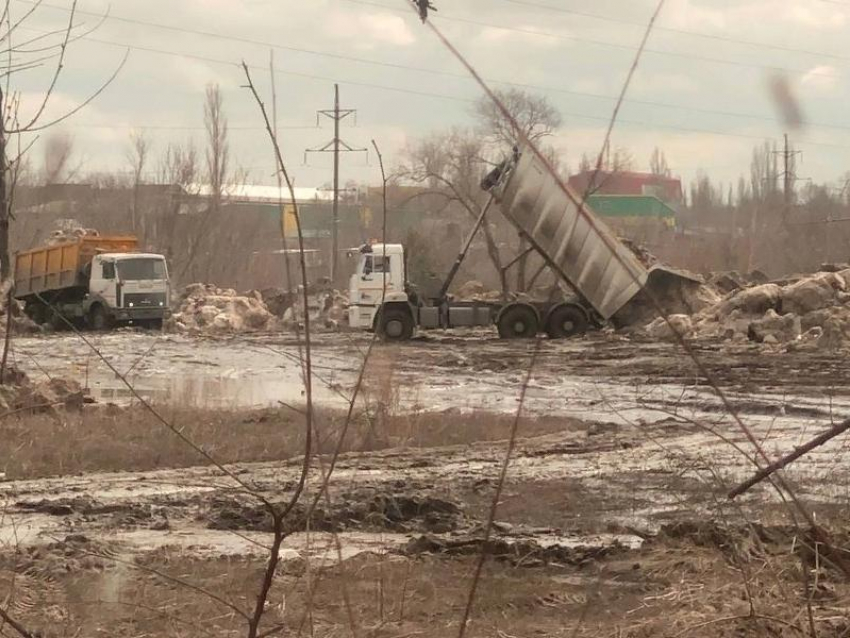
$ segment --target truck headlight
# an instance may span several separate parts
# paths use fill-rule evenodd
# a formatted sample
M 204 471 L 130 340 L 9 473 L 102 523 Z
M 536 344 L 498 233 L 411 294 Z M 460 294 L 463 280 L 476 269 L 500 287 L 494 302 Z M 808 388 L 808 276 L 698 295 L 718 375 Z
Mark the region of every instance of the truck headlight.
M 160 301 L 159 304 L 160 307 L 164 306 L 164 302 Z
M 132 308 L 134 307 L 134 303 L 133 302 L 129 302 L 128 305 L 128 307 Z

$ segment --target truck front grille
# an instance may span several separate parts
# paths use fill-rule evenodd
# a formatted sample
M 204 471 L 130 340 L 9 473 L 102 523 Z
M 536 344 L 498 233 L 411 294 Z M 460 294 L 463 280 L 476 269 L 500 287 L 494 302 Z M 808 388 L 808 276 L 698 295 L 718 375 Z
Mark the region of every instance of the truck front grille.
M 131 303 L 133 307 L 158 307 L 166 305 L 166 293 L 124 293 L 122 307 L 129 308 Z

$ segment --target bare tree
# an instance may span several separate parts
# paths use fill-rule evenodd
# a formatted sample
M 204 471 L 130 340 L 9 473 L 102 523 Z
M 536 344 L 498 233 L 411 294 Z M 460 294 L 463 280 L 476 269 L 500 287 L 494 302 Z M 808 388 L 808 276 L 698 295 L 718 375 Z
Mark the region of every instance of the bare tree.
M 616 147 L 612 156 L 608 157 L 607 168 L 611 173 L 625 172 L 633 170 L 634 164 L 634 158 L 632 154 L 628 149 L 621 147 Z
M 170 261 L 174 263 L 176 256 L 176 242 L 178 235 L 178 221 L 188 198 L 194 196 L 200 172 L 198 152 L 194 144 L 190 143 L 186 145 L 168 144 L 159 163 L 156 179 L 159 184 L 168 188 L 170 195 L 160 203 L 160 209 L 156 214 L 156 226 L 152 238 Z
M 224 109 L 222 94 L 218 85 L 211 85 L 206 88 L 204 108 L 204 121 L 206 136 L 206 149 L 205 153 L 206 169 L 206 178 L 208 186 L 206 207 L 191 235 L 187 252 L 187 259 L 181 271 L 181 276 L 191 273 L 197 276 L 196 260 L 202 244 L 208 237 L 214 224 L 209 223 L 218 217 L 225 197 L 225 186 L 228 180 L 229 162 L 228 122 Z
M 653 151 L 650 160 L 650 172 L 654 175 L 665 177 L 671 177 L 671 171 L 663 151 L 657 147 Z
M 14 184 L 15 168 L 35 140 L 30 140 L 26 145 L 21 143 L 20 137 L 37 133 L 59 124 L 84 108 L 105 90 L 120 71 L 127 59 L 126 54 L 111 76 L 78 105 L 59 115 L 49 114 L 49 108 L 61 75 L 65 67 L 67 49 L 71 43 L 96 29 L 98 24 L 83 32 L 75 23 L 77 0 L 72 1 L 67 22 L 63 28 L 50 32 L 18 37 L 21 32 L 28 34 L 32 31 L 27 26 L 41 7 L 41 2 L 27 3 L 16 16 L 12 16 L 19 4 L 6 0 L 0 18 L 0 42 L 3 46 L 0 62 L 0 112 L 2 116 L 0 123 L 0 275 L 4 280 L 11 274 L 10 251 L 10 223 L 12 216 L 9 203 L 13 196 L 11 190 Z M 33 105 L 21 104 L 21 92 L 13 84 L 13 80 L 19 72 L 52 66 L 52 72 L 42 95 Z M 17 135 L 17 152 L 13 155 L 10 151 L 10 139 Z
M 478 218 L 485 203 L 484 194 L 479 185 L 485 166 L 484 159 L 484 140 L 472 131 L 456 129 L 448 133 L 431 135 L 408 149 L 406 166 L 400 170 L 400 176 L 427 186 L 430 194 L 441 200 L 443 207 L 456 205 L 474 221 Z M 489 257 L 498 275 L 503 294 L 507 294 L 508 286 L 499 249 L 490 223 L 484 222 L 482 229 Z
M 482 96 L 475 104 L 473 109 L 478 122 L 478 130 L 491 145 L 494 153 L 498 156 L 506 156 L 523 138 L 536 143 L 553 134 L 562 124 L 561 115 L 545 96 L 536 95 L 517 89 L 511 89 L 494 91 L 496 97 L 504 106 L 511 117 L 505 117 L 505 113 L 488 96 Z M 517 259 L 517 271 L 516 290 L 523 293 L 526 289 L 526 275 L 529 253 L 527 239 L 520 234 L 516 251 Z M 544 146 L 547 157 L 557 163 L 558 155 L 551 146 Z
M 130 146 L 127 153 L 127 159 L 131 168 L 133 184 L 133 189 L 131 207 L 131 229 L 134 234 L 138 233 L 139 219 L 139 197 L 145 169 L 147 165 L 150 152 L 150 140 L 144 132 L 140 132 L 134 131 L 130 136 Z
M 208 177 L 211 193 L 211 204 L 216 211 L 221 204 L 224 186 L 228 170 L 229 156 L 228 129 L 227 118 L 223 110 L 223 100 L 219 85 L 211 85 L 206 88 L 204 110 L 204 122 L 207 141 L 206 160 Z
M 500 109 L 485 95 L 477 101 L 473 108 L 481 133 L 502 152 L 509 150 L 524 137 L 534 142 L 552 135 L 562 124 L 561 115 L 546 97 L 533 94 L 514 88 L 506 90 L 498 90 L 494 92 L 513 117 L 513 121 L 505 117 Z

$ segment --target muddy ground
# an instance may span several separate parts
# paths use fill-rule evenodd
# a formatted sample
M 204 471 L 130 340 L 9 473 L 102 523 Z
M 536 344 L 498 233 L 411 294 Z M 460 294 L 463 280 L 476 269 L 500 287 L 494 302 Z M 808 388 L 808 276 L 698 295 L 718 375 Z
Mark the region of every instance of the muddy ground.
M 469 630 L 472 636 L 736 636 L 849 635 L 850 590 L 844 577 L 850 470 L 846 437 L 837 439 L 791 466 L 784 474 L 795 496 L 822 529 L 815 532 L 771 485 L 760 486 L 731 503 L 727 489 L 752 472 L 752 446 L 684 356 L 672 345 L 600 334 L 570 342 L 543 342 L 528 391 L 513 453 Z M 318 336 L 316 353 L 319 450 L 303 497 L 285 522 L 287 537 L 262 630 L 324 636 L 441 636 L 457 634 L 533 345 L 474 332 L 377 347 L 326 498 L 319 498 L 319 486 L 345 421 L 344 409 L 369 337 L 340 334 Z M 116 374 L 75 337 L 16 340 L 14 361 L 33 375 L 76 376 L 100 402 L 76 412 L 2 415 L 0 462 L 0 599 L 28 626 L 52 636 L 244 636 L 271 538 L 271 519 L 257 499 L 185 446 L 131 395 Z M 95 337 L 102 354 L 168 422 L 221 461 L 250 490 L 275 503 L 287 503 L 297 483 L 304 432 L 297 344 L 282 336 L 199 339 L 128 332 Z M 843 356 L 703 342 L 696 349 L 768 456 L 780 455 L 850 414 L 850 362 Z M 10 626 L 0 623 L 0 635 L 15 635 Z

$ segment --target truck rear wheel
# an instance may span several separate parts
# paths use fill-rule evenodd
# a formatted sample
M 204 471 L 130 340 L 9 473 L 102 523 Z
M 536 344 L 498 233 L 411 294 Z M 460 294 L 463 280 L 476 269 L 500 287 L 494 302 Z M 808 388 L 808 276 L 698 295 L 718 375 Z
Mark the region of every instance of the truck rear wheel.
M 39 325 L 47 324 L 48 319 L 48 312 L 49 308 L 44 304 L 38 301 L 27 301 L 24 308 L 25 315 L 31 319 L 35 323 Z
M 539 327 L 539 321 L 536 313 L 532 307 L 522 304 L 510 305 L 502 311 L 497 321 L 497 325 L 499 336 L 506 339 L 521 338 L 532 338 L 537 334 Z
M 379 323 L 378 327 L 380 336 L 387 341 L 403 341 L 408 340 L 412 337 L 414 329 L 414 322 L 409 312 L 399 308 L 390 308 L 381 311 L 379 318 Z
M 583 334 L 587 331 L 588 323 L 587 316 L 583 309 L 577 306 L 569 304 L 566 304 L 555 307 L 551 312 L 546 323 L 546 332 L 551 339 L 567 338 Z
M 88 323 L 91 328 L 96 331 L 104 331 L 109 330 L 112 326 L 113 322 L 112 318 L 103 306 L 99 304 L 96 304 L 89 310 Z

